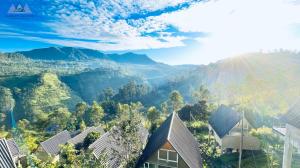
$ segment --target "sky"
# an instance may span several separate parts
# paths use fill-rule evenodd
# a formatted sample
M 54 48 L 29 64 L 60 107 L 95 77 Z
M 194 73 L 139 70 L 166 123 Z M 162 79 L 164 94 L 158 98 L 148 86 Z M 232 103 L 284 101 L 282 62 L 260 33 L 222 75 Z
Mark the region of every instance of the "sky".
M 55 46 L 66 46 L 88 48 L 108 52 L 125 52 L 129 51 L 146 54 L 155 60 L 170 64 L 206 64 L 229 57 L 251 52 L 271 52 L 281 49 L 300 51 L 300 0 L 25 0 L 0 0 L 0 52 L 8 52 Z M 23 7 L 27 4 L 31 12 L 25 14 L 8 12 L 13 3 L 17 7 L 19 3 Z

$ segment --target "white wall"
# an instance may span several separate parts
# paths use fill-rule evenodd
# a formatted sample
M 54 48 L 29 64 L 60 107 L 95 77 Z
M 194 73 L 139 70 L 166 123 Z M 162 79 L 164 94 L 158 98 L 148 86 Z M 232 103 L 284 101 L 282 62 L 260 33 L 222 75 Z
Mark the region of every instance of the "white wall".
M 291 167 L 292 157 L 293 147 L 297 147 L 300 148 L 300 129 L 297 128 L 291 125 L 287 124 L 286 127 L 287 131 L 286 132 L 284 148 L 283 162 L 282 167 L 285 168 L 289 168 Z

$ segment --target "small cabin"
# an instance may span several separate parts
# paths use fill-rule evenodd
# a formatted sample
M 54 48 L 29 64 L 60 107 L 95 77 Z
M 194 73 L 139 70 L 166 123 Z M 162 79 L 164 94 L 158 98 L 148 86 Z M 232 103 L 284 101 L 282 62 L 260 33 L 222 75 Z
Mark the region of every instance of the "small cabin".
M 176 113 L 174 113 L 169 116 L 161 126 L 153 133 L 148 142 L 140 158 L 139 159 L 136 167 L 139 168 L 202 168 L 202 159 L 199 150 L 199 145 L 198 143 L 191 133 L 180 119 Z
M 37 151 L 39 158 L 43 160 L 48 158 L 49 156 L 54 157 L 53 161 L 57 161 L 59 158 L 60 147 L 61 145 L 65 145 L 68 141 L 69 140 L 71 139 L 71 135 L 69 131 L 65 130 L 57 134 L 43 142 L 41 144 Z
M 283 116 L 281 118 L 284 123 L 286 123 L 286 127 L 284 139 L 284 147 L 283 162 L 282 167 L 285 168 L 291 168 L 292 161 L 293 157 L 293 150 L 296 149 L 296 153 L 300 153 L 300 102 L 299 102 L 296 104 Z
M 248 120 L 239 113 L 227 106 L 223 105 L 222 105 L 210 116 L 209 121 L 209 132 L 215 137 L 216 143 L 220 146 L 222 151 L 227 151 L 238 150 L 240 149 L 242 124 L 243 121 L 243 150 L 260 150 L 260 143 L 259 139 L 249 134 L 250 131 L 252 127 L 249 123 Z

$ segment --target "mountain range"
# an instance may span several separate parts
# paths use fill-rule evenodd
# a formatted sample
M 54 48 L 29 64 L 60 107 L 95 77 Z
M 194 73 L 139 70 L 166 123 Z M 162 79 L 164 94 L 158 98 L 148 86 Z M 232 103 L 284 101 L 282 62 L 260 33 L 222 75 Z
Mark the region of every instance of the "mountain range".
M 26 51 L 15 52 L 21 54 L 28 58 L 40 60 L 72 61 L 86 60 L 95 59 L 103 59 L 112 61 L 120 63 L 143 64 L 149 65 L 157 63 L 151 59 L 146 55 L 137 54 L 129 52 L 128 53 L 120 54 L 106 54 L 102 52 L 96 50 L 67 47 L 51 47 L 47 48 L 37 49 Z
M 132 80 L 149 86 L 152 90 L 141 101 L 146 105 L 154 105 L 158 106 L 167 99 L 172 90 L 179 90 L 189 104 L 192 100 L 192 93 L 202 85 L 206 86 L 212 94 L 211 101 L 217 104 L 241 104 L 256 110 L 261 113 L 272 115 L 285 112 L 291 105 L 297 101 L 300 94 L 300 54 L 295 52 L 285 51 L 280 51 L 268 53 L 251 53 L 229 58 L 207 65 L 183 65 L 173 66 L 156 62 L 147 56 L 133 53 L 119 54 L 107 54 L 95 50 L 66 47 L 51 47 L 49 48 L 37 49 L 29 51 L 23 51 L 12 53 L 0 54 L 0 85 L 12 89 L 18 88 L 27 91 L 36 85 L 40 85 L 36 79 L 42 72 L 51 72 L 57 74 L 58 78 L 73 95 L 89 103 L 98 99 L 103 90 L 108 87 L 112 87 L 116 91 L 123 86 Z

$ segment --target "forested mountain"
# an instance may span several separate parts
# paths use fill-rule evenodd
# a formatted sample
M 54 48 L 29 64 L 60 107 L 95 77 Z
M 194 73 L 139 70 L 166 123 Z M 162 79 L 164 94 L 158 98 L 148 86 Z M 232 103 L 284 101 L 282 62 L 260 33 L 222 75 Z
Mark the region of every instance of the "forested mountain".
M 210 101 L 217 104 L 224 103 L 240 104 L 248 106 L 261 113 L 274 114 L 285 112 L 288 107 L 295 102 L 300 94 L 300 81 L 299 77 L 300 71 L 300 54 L 286 51 L 270 53 L 253 53 L 226 59 L 207 65 L 173 66 L 156 63 L 146 56 L 129 53 L 124 55 L 112 54 L 108 55 L 92 50 L 63 47 L 59 48 L 38 49 L 27 52 L 20 52 L 8 54 L 0 54 L 0 86 L 10 89 L 16 102 L 17 117 L 20 118 L 25 115 L 33 117 L 37 114 L 45 118 L 48 109 L 53 109 L 49 105 L 65 108 L 69 108 L 79 101 L 91 103 L 95 100 L 102 100 L 106 89 L 112 89 L 112 98 L 122 102 L 140 101 L 146 106 L 154 105 L 158 106 L 167 99 L 171 91 L 178 90 L 183 96 L 186 102 L 192 102 L 192 93 L 202 85 L 207 87 L 213 96 Z
M 199 66 L 199 68 L 193 70 L 187 75 L 180 80 L 180 84 L 178 84 L 179 89 L 184 93 L 192 88 L 197 88 L 201 84 L 205 85 L 213 94 L 217 103 L 235 103 L 247 105 L 260 112 L 272 114 L 277 113 L 282 113 L 286 112 L 287 108 L 296 102 L 300 93 L 300 80 L 299 76 L 300 70 L 300 54 L 286 51 L 280 51 L 282 52 L 266 53 L 252 53 L 230 58 L 213 63 L 206 66 Z
M 105 54 L 101 52 L 94 50 L 88 49 L 84 49 L 69 47 L 51 47 L 49 48 L 36 49 L 29 51 L 24 51 L 16 52 L 23 55 L 28 58 L 34 59 L 45 60 L 58 60 L 77 61 L 81 60 L 98 59 L 103 59 L 113 61 L 120 63 L 141 64 L 156 64 L 156 62 L 151 59 L 147 56 L 133 53 L 117 54 Z
M 100 96 L 104 89 L 111 88 L 115 90 L 117 90 L 122 86 L 130 82 L 131 81 L 135 81 L 139 83 L 147 82 L 142 79 L 136 76 L 129 75 L 120 71 L 115 70 L 103 69 L 98 69 L 90 71 L 72 75 L 62 76 L 62 81 L 67 84 L 70 88 L 78 93 L 83 99 L 84 100 L 90 103 L 94 101 L 94 100 L 98 100 Z

